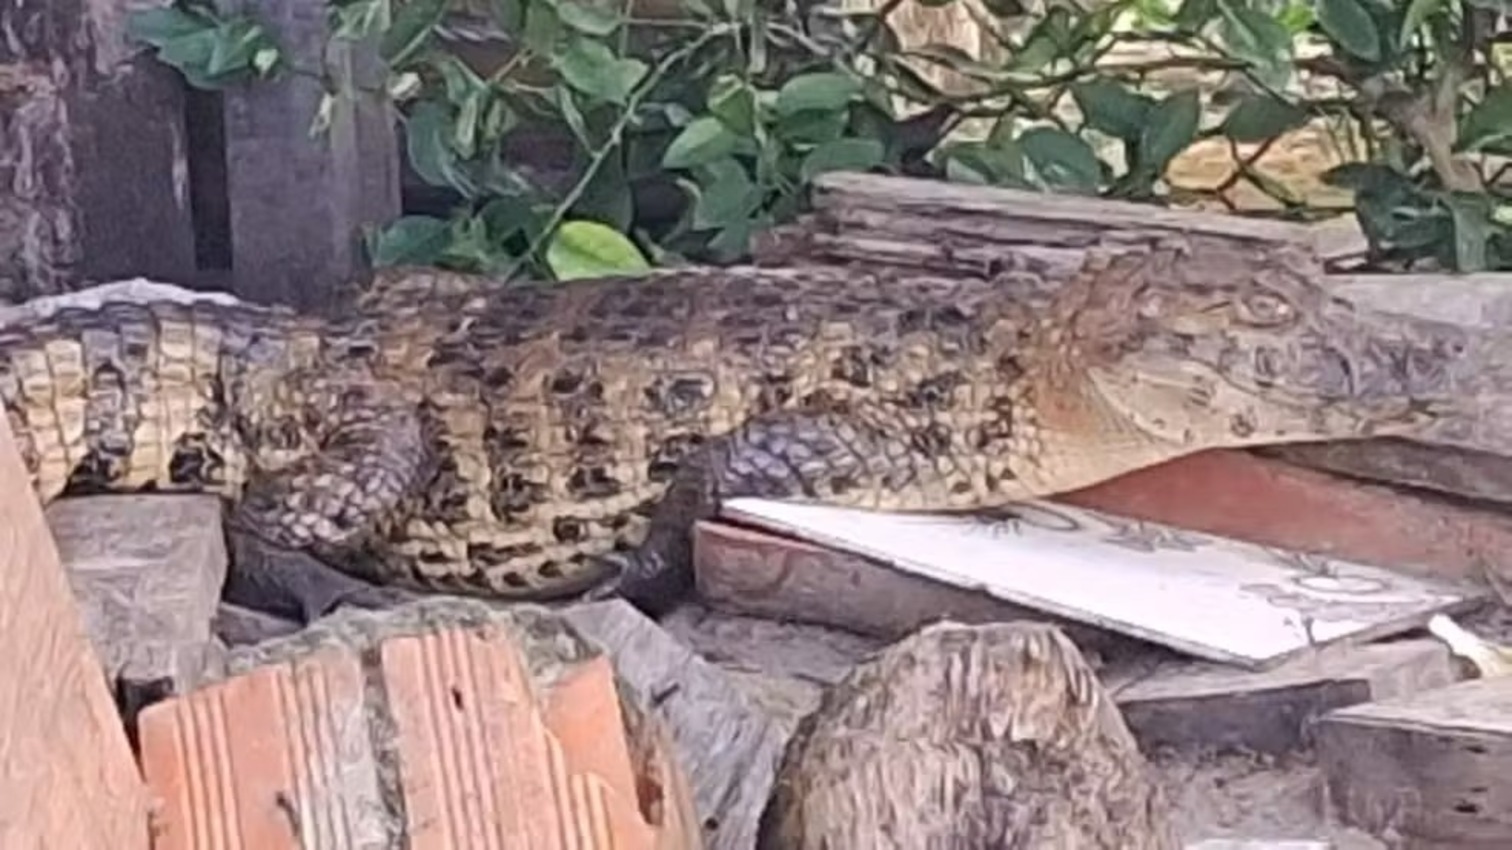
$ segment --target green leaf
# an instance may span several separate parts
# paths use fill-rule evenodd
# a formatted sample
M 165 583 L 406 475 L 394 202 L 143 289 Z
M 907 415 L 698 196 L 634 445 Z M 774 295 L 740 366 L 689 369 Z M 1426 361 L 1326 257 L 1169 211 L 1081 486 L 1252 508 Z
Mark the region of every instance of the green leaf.
M 522 32 L 525 26 L 527 0 L 490 0 L 489 9 L 493 19 L 505 33 L 517 33 Z
M 406 142 L 409 161 L 416 174 L 432 186 L 453 188 L 470 198 L 477 192 L 476 185 L 459 163 L 455 151 L 450 147 L 451 124 L 449 111 L 444 105 L 435 101 L 424 101 L 412 109 L 405 123 Z
M 818 145 L 805 156 L 800 167 L 800 177 L 803 182 L 810 182 L 820 174 L 832 171 L 866 171 L 880 165 L 885 157 L 885 147 L 880 141 L 870 138 L 841 138 Z
M 526 47 L 539 54 L 550 55 L 554 52 L 558 39 L 561 35 L 564 27 L 553 5 L 547 2 L 537 2 L 526 3 L 524 17 L 523 40 Z
M 538 224 L 539 217 L 526 197 L 518 193 L 507 193 L 495 196 L 484 205 L 477 216 L 486 225 L 491 241 L 501 245 L 517 234 L 528 230 L 534 225 Z
M 644 255 L 630 239 L 607 225 L 592 220 L 574 220 L 565 222 L 556 230 L 547 249 L 546 258 L 547 265 L 558 280 L 568 280 L 644 273 L 651 268 Z
M 1221 17 L 1219 30 L 1226 46 L 1239 58 L 1253 65 L 1262 78 L 1275 88 L 1279 88 L 1290 76 L 1289 62 L 1292 52 L 1292 39 L 1285 27 L 1276 19 L 1259 11 L 1228 0 L 1216 0 Z
M 1220 129 L 1225 136 L 1235 141 L 1243 143 L 1263 141 L 1277 137 L 1306 123 L 1308 114 L 1300 107 L 1267 93 L 1246 94 L 1226 117 Z
M 820 72 L 796 76 L 788 80 L 778 91 L 775 106 L 776 112 L 783 117 L 806 111 L 818 111 L 831 112 L 843 109 L 851 99 L 861 93 L 861 84 L 850 76 L 836 72 Z
M 562 0 L 557 5 L 557 12 L 561 22 L 568 27 L 590 36 L 604 37 L 618 29 L 621 23 L 619 16 L 607 10 L 593 6 L 576 3 L 569 0 Z
M 1492 223 L 1491 218 L 1492 210 L 1487 196 L 1468 193 L 1455 193 L 1446 200 L 1450 212 L 1454 236 L 1452 261 L 1454 270 L 1461 273 L 1485 271 L 1488 264 L 1488 245 Z
M 737 147 L 739 140 L 720 120 L 711 116 L 701 116 L 685 126 L 669 145 L 662 157 L 662 167 L 670 169 L 692 168 L 730 155 Z
M 1020 0 L 983 0 L 983 6 L 994 15 L 1001 18 L 1019 16 L 1025 14 L 1026 8 Z
M 363 40 L 389 29 L 392 24 L 392 3 L 388 0 L 357 0 L 333 8 L 337 23 L 332 37 L 349 41 Z
M 692 215 L 692 226 L 699 230 L 723 228 L 738 222 L 745 221 L 760 205 L 763 193 L 751 180 L 745 168 L 732 157 L 708 163 L 702 170 L 696 192 L 697 196 Z
M 1154 102 L 1151 98 L 1130 90 L 1117 81 L 1101 78 L 1072 86 L 1072 95 L 1084 116 L 1088 126 L 1121 140 L 1130 141 L 1139 139 L 1145 128 Z
M 1168 96 L 1152 109 L 1138 145 L 1138 166 L 1151 175 L 1161 175 L 1171 160 L 1195 140 L 1199 125 L 1201 109 L 1201 98 L 1197 89 L 1188 89 Z
M 755 91 L 741 78 L 732 74 L 725 74 L 716 79 L 711 86 L 707 101 L 709 112 L 716 117 L 729 129 L 741 135 L 751 135 L 755 130 Z
M 1502 85 L 1488 91 L 1482 101 L 1474 106 L 1461 120 L 1454 151 L 1465 153 L 1506 147 L 1502 144 L 1512 137 L 1512 87 Z
M 978 142 L 957 142 L 942 151 L 947 178 L 955 182 L 963 182 L 984 185 L 995 185 L 1026 189 L 1031 187 L 1025 176 L 1023 155 L 1017 144 L 1012 142 L 988 145 Z
M 271 43 L 266 30 L 258 24 L 248 21 L 236 21 L 223 24 L 216 29 L 212 50 L 204 69 L 205 74 L 216 77 L 251 69 L 253 60 L 257 53 Z
M 1095 189 L 1103 178 L 1103 165 L 1089 145 L 1077 136 L 1057 128 L 1037 127 L 1024 132 L 1017 141 L 1024 155 L 1044 182 L 1051 186 L 1086 190 Z
M 137 11 L 131 14 L 127 21 L 127 33 L 130 38 L 160 49 L 170 42 L 213 29 L 216 23 L 205 16 L 174 6 Z
M 607 157 L 589 182 L 583 193 L 571 210 L 575 216 L 592 219 L 611 225 L 622 232 L 629 230 L 634 222 L 634 206 L 630 181 L 626 179 L 622 149 Z
M 625 104 L 635 88 L 649 72 L 649 66 L 639 59 L 618 57 L 602 42 L 579 39 L 570 44 L 566 50 L 552 57 L 552 64 L 568 85 L 580 92 L 614 104 Z
M 385 227 L 368 235 L 367 251 L 374 267 L 386 267 L 402 265 L 433 265 L 446 250 L 452 238 L 450 222 L 444 219 L 420 215 L 412 215 L 398 218 Z
M 1302 34 L 1314 25 L 1316 18 L 1313 8 L 1307 2 L 1291 2 L 1277 16 L 1277 20 L 1290 36 L 1295 37 Z
M 563 121 L 573 133 L 575 139 L 587 149 L 592 149 L 596 146 L 589 132 L 586 121 L 577 103 L 577 99 L 572 89 L 564 86 L 553 86 L 548 91 L 547 98 L 556 108 Z
M 837 139 L 844 135 L 849 123 L 849 117 L 846 111 L 830 111 L 808 110 L 781 117 L 777 126 L 775 134 L 790 145 L 803 145 L 820 144 Z
M 402 67 L 425 47 L 446 12 L 447 0 L 408 0 L 394 16 L 393 24 L 384 34 L 379 45 L 380 56 L 392 68 Z
M 1446 5 L 1447 0 L 1411 0 L 1404 15 L 1399 32 L 1399 40 L 1402 44 L 1406 44 L 1412 33 L 1416 30 L 1431 16 Z
M 158 56 L 159 60 L 177 69 L 187 76 L 193 75 L 197 79 L 208 79 L 202 70 L 208 63 L 212 54 L 216 48 L 217 35 L 212 27 L 183 35 L 170 39 L 159 48 Z
M 1173 20 L 1178 29 L 1189 32 L 1194 32 L 1199 30 L 1216 16 L 1218 12 L 1216 0 L 1183 0 Z
M 1333 40 L 1350 53 L 1366 61 L 1372 62 L 1380 60 L 1380 37 L 1374 21 L 1358 0 L 1318 0 L 1318 24 Z

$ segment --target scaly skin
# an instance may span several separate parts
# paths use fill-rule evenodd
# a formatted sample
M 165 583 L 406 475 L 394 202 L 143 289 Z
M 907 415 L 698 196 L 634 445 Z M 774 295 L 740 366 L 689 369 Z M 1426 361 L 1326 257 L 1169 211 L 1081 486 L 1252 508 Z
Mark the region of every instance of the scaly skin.
M 992 279 L 886 278 L 841 270 L 692 269 L 635 278 L 499 290 L 481 279 L 420 270 L 388 275 L 349 316 L 323 320 L 248 305 L 145 303 L 60 312 L 35 325 L 0 328 L 0 390 L 39 494 L 142 489 L 213 491 L 231 500 L 233 523 L 279 545 L 300 548 L 381 584 L 521 600 L 560 598 L 607 587 L 655 610 L 690 584 L 688 527 L 728 497 L 755 496 L 894 510 L 972 510 L 1070 490 L 1204 448 L 1414 433 L 1452 401 L 1441 377 L 1463 347 L 1450 328 L 1425 331 L 1328 299 L 1306 259 L 1279 251 L 1241 280 L 1215 283 L 1177 248 L 1110 256 L 1095 253 L 1077 278 L 1052 287 L 1028 269 Z

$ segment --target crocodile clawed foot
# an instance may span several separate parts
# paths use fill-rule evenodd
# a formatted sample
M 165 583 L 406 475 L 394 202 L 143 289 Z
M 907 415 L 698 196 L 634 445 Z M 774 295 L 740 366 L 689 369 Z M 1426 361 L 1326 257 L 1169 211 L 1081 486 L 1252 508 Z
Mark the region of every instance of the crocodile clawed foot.
M 228 533 L 232 551 L 231 563 L 222 596 L 225 600 L 243 607 L 299 621 L 307 624 L 343 606 L 377 609 L 393 607 L 412 600 L 417 595 L 401 589 L 376 586 L 346 573 L 305 552 L 283 548 L 246 532 L 231 529 Z
M 649 617 L 658 618 L 669 612 L 687 597 L 693 586 L 691 569 L 677 567 L 656 551 L 643 549 L 605 554 L 598 558 L 615 572 L 614 576 L 583 595 L 583 601 L 599 601 L 611 598 L 622 598 Z

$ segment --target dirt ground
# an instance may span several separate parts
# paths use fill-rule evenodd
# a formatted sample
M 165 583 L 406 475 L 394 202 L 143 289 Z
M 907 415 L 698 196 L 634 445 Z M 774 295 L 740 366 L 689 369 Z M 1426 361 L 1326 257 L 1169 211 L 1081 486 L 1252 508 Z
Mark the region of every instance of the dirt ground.
M 1361 832 L 1329 823 L 1325 817 L 1324 792 L 1318 771 L 1305 752 L 1283 761 L 1249 756 L 1187 756 L 1151 753 L 1177 808 L 1178 824 L 1186 841 L 1217 838 L 1332 841 L 1332 850 L 1384 850 L 1388 845 Z M 831 629 L 723 614 L 691 604 L 674 613 L 664 624 L 677 637 L 728 672 L 753 699 L 789 725 L 815 707 L 823 686 L 840 678 L 853 662 L 883 645 L 878 641 Z

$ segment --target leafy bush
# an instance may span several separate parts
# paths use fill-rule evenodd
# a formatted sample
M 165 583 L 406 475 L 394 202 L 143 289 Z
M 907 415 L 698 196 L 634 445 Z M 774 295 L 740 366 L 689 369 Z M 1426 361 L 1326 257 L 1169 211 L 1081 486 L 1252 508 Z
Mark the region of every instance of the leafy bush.
M 831 170 L 861 170 L 1168 203 L 1174 190 L 1164 178 L 1171 161 L 1199 140 L 1225 140 L 1234 155 L 1233 173 L 1221 189 L 1248 180 L 1297 218 L 1320 214 L 1256 163 L 1281 138 L 1311 124 L 1338 132 L 1354 153 L 1326 179 L 1353 192 L 1354 210 L 1380 262 L 1430 261 L 1457 270 L 1512 268 L 1512 210 L 1503 201 L 1500 158 L 1512 150 L 1512 93 L 1500 64 L 1498 0 L 1178 0 L 1117 0 L 1087 9 L 1063 1 L 1031 16 L 1013 0 L 890 0 L 869 11 L 767 0 L 584 0 L 327 0 L 334 41 L 375 46 L 388 71 L 387 94 L 403 118 L 408 162 L 426 183 L 455 193 L 450 217 L 407 215 L 368 236 L 376 264 L 423 263 L 508 275 L 524 270 L 564 279 L 687 259 L 730 262 L 745 255 L 753 234 L 804 209 L 813 177 Z M 299 72 L 254 18 L 230 18 L 182 1 L 177 6 L 137 14 L 134 31 L 194 86 L 219 87 Z M 905 47 L 892 19 L 906 1 L 937 7 L 966 2 L 994 44 L 983 59 L 944 43 Z M 565 155 L 561 174 L 546 174 L 506 148 L 525 133 Z M 507 46 L 495 68 L 463 60 L 458 46 L 483 35 Z M 341 92 L 353 84 L 321 70 L 329 95 L 313 126 L 321 130 Z M 947 68 L 967 85 L 942 92 L 922 70 Z

